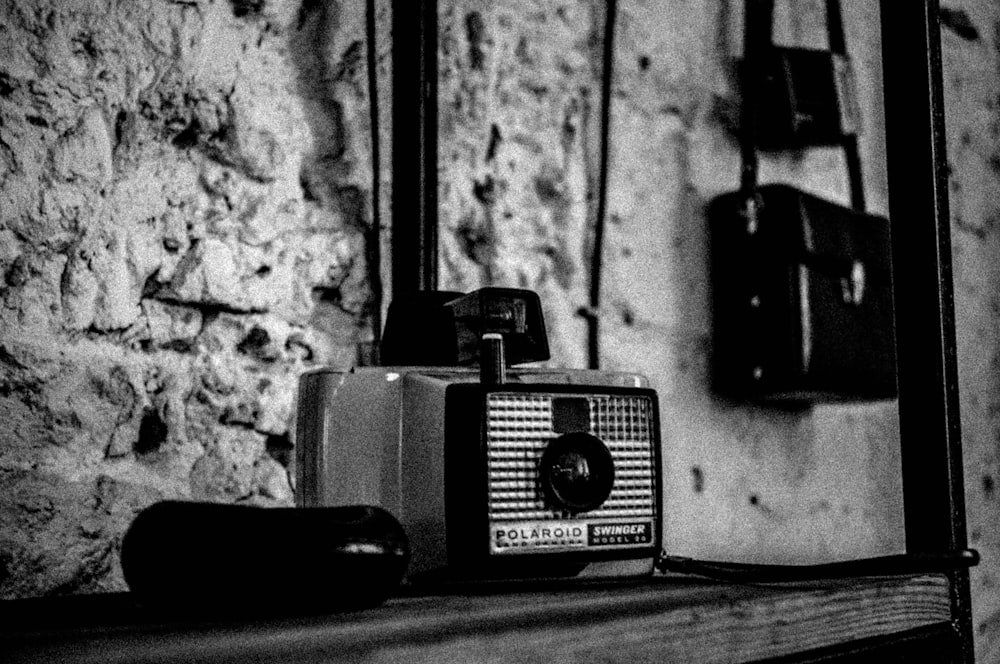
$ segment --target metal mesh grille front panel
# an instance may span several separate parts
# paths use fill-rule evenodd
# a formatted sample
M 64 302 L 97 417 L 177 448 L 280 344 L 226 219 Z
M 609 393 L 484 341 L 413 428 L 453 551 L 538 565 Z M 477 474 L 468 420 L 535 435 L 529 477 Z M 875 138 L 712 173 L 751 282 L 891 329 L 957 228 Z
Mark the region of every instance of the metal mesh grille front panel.
M 585 514 L 589 518 L 609 519 L 655 517 L 656 498 L 654 413 L 652 399 L 642 395 L 602 394 L 563 394 L 496 392 L 487 396 L 487 428 L 489 515 L 491 521 L 549 520 L 566 518 L 571 515 L 547 507 L 538 478 L 539 461 L 548 442 L 559 435 L 552 427 L 552 399 L 567 397 L 585 398 L 589 402 L 590 418 L 590 433 L 601 439 L 611 452 L 615 467 L 615 480 L 610 496 L 600 507 Z

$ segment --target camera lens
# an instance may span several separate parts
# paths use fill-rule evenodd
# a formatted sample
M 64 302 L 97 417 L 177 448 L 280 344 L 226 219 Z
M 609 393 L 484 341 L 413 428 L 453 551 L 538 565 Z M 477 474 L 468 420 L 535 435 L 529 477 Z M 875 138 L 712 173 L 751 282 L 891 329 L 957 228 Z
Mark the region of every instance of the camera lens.
M 609 497 L 614 481 L 614 465 L 610 451 L 598 437 L 582 432 L 575 432 L 562 435 L 552 440 L 543 452 L 540 464 L 540 480 L 546 496 L 555 507 L 573 512 L 586 512 L 598 507 Z

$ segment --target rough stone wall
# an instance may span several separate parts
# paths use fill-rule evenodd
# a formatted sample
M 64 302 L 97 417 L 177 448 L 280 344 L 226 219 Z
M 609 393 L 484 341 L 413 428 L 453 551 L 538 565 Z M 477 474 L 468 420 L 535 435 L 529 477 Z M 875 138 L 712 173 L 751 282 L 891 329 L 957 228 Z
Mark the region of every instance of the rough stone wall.
M 293 501 L 289 475 L 294 390 L 297 374 L 313 364 L 353 365 L 370 345 L 371 282 L 366 261 L 371 182 L 363 2 L 266 2 L 262 0 L 3 0 L 0 4 L 0 425 L 0 598 L 123 588 L 116 552 L 123 530 L 138 509 L 159 498 L 189 498 L 288 506 Z
M 576 311 L 587 302 L 589 261 L 588 229 L 597 185 L 601 56 L 604 20 L 603 3 L 468 0 L 440 2 L 439 110 L 440 116 L 441 287 L 465 291 L 489 284 L 535 289 L 544 303 L 553 357 L 566 366 L 586 367 L 586 346 L 580 340 L 586 326 Z

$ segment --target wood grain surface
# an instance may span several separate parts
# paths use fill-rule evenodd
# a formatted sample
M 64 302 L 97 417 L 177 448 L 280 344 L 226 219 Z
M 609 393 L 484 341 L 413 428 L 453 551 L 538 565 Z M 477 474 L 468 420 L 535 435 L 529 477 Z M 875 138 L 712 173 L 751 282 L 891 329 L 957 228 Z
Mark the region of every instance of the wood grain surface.
M 398 597 L 375 609 L 346 614 L 289 618 L 197 619 L 181 616 L 155 622 L 136 622 L 75 628 L 67 623 L 57 630 L 38 625 L 2 635 L 0 649 L 8 651 L 7 661 L 114 662 L 190 662 L 531 662 L 745 662 L 782 656 L 872 637 L 881 637 L 949 621 L 948 579 L 938 575 L 834 581 L 786 586 L 746 586 L 661 578 L 637 584 L 594 584 L 578 586 L 474 588 L 447 595 Z

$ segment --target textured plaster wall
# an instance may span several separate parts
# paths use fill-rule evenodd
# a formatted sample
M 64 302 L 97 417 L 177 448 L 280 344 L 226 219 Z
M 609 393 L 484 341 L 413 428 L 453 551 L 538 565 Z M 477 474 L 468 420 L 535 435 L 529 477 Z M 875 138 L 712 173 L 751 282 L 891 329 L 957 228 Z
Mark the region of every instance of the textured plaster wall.
M 732 57 L 741 51 L 742 1 L 635 2 L 618 2 L 613 64 L 607 211 L 599 315 L 601 368 L 644 372 L 659 392 L 664 435 L 666 544 L 672 553 L 711 558 L 791 562 L 896 552 L 903 546 L 897 416 L 894 401 L 789 411 L 748 407 L 718 400 L 709 388 L 710 320 L 705 210 L 712 197 L 738 187 L 739 148 L 732 131 L 739 109 Z M 586 367 L 586 323 L 578 311 L 589 303 L 600 142 L 600 98 L 605 17 L 603 2 L 491 2 L 442 1 L 441 56 L 443 286 L 462 290 L 491 283 L 532 288 L 542 293 L 553 342 L 553 364 Z M 866 129 L 862 146 L 871 209 L 884 212 L 886 196 L 882 152 L 877 3 L 850 3 L 845 26 L 858 73 Z M 765 157 L 761 180 L 784 180 L 846 204 L 848 196 L 842 155 L 834 149 Z M 784 43 L 819 46 L 826 42 L 822 2 L 778 3 L 775 32 Z
M 956 317 L 969 543 L 980 551 L 984 562 L 971 571 L 977 662 L 1000 662 L 1000 420 L 1000 192 L 1000 7 L 995 3 L 968 0 L 945 4 L 942 34 L 948 149 L 951 170 L 950 193 Z
M 290 505 L 291 428 L 295 380 L 302 368 L 320 363 L 350 367 L 370 344 L 371 293 L 366 249 L 371 200 L 370 138 L 365 67 L 364 2 L 5 0 L 0 3 L 0 511 L 0 597 L 124 588 L 116 556 L 121 534 L 136 510 L 160 498 L 186 498 Z

